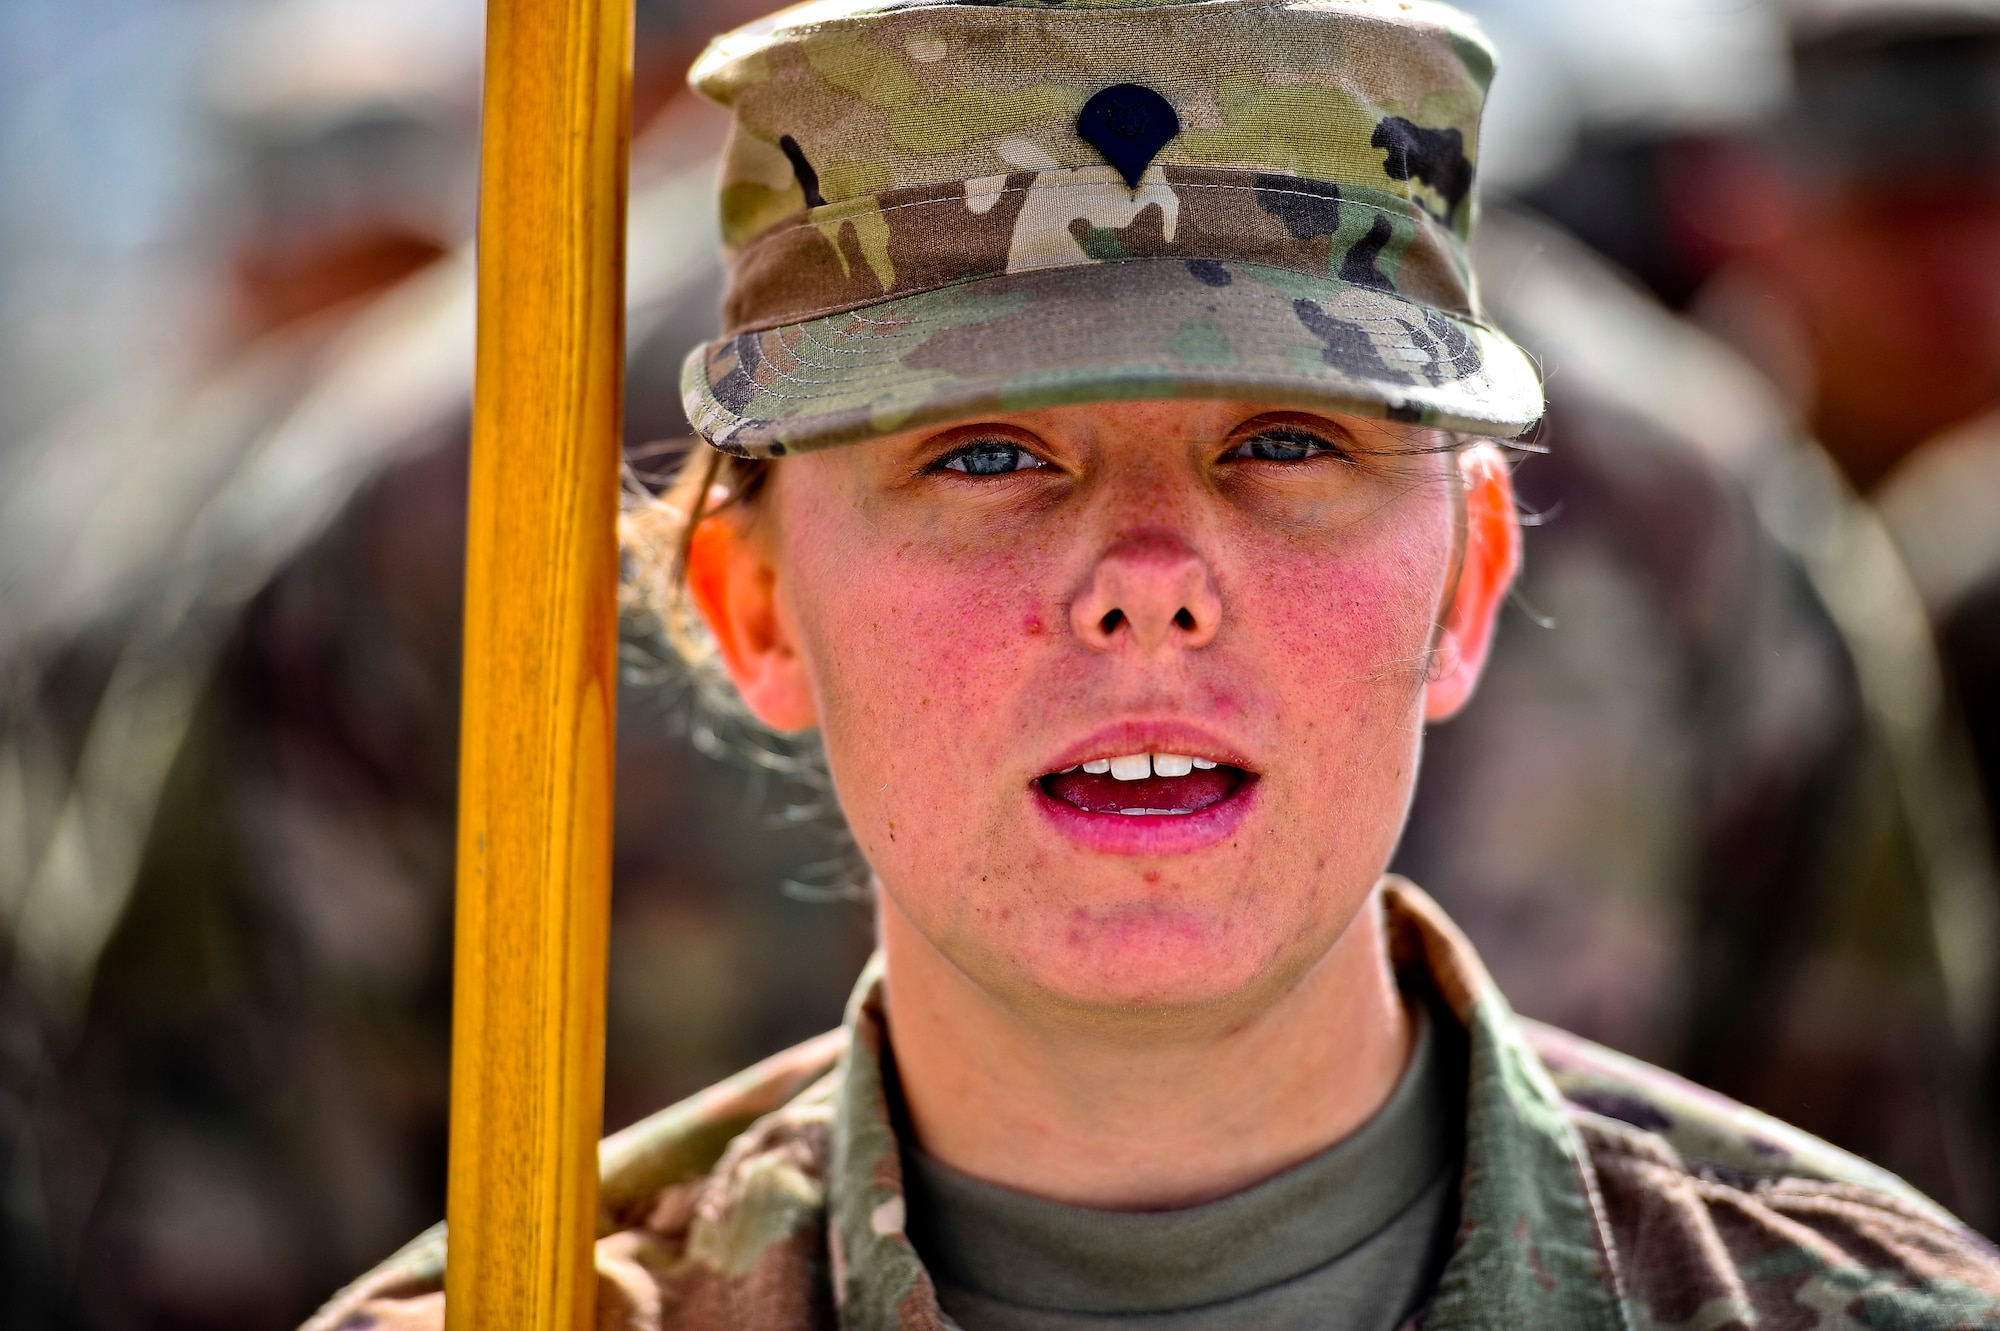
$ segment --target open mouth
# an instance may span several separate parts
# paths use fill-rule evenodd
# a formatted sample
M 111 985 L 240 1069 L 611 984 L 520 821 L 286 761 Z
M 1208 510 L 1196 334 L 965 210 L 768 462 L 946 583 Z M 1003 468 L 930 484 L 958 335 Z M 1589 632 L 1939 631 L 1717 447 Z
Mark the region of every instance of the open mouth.
M 1086 813 L 1135 817 L 1189 817 L 1228 800 L 1255 778 L 1246 770 L 1207 759 L 1173 754 L 1144 753 L 1100 758 L 1038 778 L 1037 785 L 1049 798 Z

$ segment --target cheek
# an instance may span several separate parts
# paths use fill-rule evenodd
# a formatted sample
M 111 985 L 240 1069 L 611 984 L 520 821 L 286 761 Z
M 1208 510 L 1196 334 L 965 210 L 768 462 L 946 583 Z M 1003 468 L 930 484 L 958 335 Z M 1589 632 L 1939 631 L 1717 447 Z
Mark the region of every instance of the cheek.
M 1034 650 L 1050 640 L 1054 612 L 1042 604 L 1038 591 L 1045 574 L 1035 551 L 987 552 L 978 556 L 953 554 L 906 543 L 820 570 L 807 594 L 815 600 L 814 626 L 809 632 L 815 663 L 829 672 L 822 690 L 832 710 L 856 701 L 856 693 L 907 704 L 945 695 L 960 707 L 977 707 L 990 690 L 1002 690 Z
M 795 528 L 797 557 L 787 563 L 802 613 L 797 620 L 811 666 L 830 760 L 857 835 L 872 826 L 916 829 L 919 823 L 954 821 L 960 834 L 982 790 L 990 787 L 995 765 L 1035 723 L 1034 678 L 1059 638 L 1060 608 L 1045 594 L 1057 558 L 1032 541 L 979 551 L 957 550 L 918 540 L 871 543 L 868 531 L 829 522 Z M 949 838 L 924 836 L 925 845 L 944 845 Z
M 1293 815 L 1277 820 L 1262 861 L 1310 891 L 1292 905 L 1304 931 L 1319 930 L 1331 918 L 1317 891 L 1340 891 L 1347 902 L 1374 882 L 1389 861 L 1414 789 L 1422 735 L 1422 703 L 1437 612 L 1451 557 L 1451 519 L 1448 505 L 1429 520 L 1362 535 L 1353 544 L 1293 556 L 1285 566 L 1246 582 L 1238 617 L 1255 620 L 1265 689 L 1261 700 L 1299 761 L 1287 764 L 1270 794 Z
M 1373 523 L 1321 544 L 1272 542 L 1244 566 L 1233 609 L 1237 620 L 1269 663 L 1276 684 L 1289 694 L 1374 708 L 1408 705 L 1422 686 L 1451 551 L 1451 517 L 1448 500 L 1435 504 L 1408 502 L 1400 520 Z

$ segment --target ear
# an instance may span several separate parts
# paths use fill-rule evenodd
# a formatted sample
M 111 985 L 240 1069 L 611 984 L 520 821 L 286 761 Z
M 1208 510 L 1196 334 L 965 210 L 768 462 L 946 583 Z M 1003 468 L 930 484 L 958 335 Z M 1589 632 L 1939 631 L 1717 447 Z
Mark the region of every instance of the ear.
M 753 716 L 777 732 L 796 732 L 817 724 L 816 702 L 795 634 L 779 597 L 779 575 L 760 542 L 749 537 L 728 514 L 706 517 L 695 529 L 689 548 L 687 574 L 689 589 L 716 642 L 724 669 Z
M 1521 564 L 1521 536 L 1509 466 L 1497 446 L 1483 442 L 1461 451 L 1458 458 L 1465 502 L 1464 548 L 1458 577 L 1442 620 L 1436 676 L 1426 685 L 1425 718 L 1439 722 L 1456 714 L 1471 699 L 1488 656 L 1500 611 Z

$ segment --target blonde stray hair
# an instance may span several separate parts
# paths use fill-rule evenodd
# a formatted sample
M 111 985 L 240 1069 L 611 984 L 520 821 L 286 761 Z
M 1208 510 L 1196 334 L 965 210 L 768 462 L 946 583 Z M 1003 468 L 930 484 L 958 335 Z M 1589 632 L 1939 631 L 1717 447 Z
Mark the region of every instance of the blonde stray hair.
M 695 439 L 667 488 L 656 492 L 628 469 L 618 534 L 623 562 L 622 593 L 626 608 L 655 619 L 676 656 L 695 675 L 709 701 L 732 700 L 731 712 L 743 710 L 722 671 L 713 637 L 694 602 L 688 582 L 690 552 L 697 531 L 705 520 L 736 507 L 753 511 L 768 479 L 771 461 L 730 456 Z
M 714 760 L 759 771 L 792 785 L 776 816 L 784 824 L 831 820 L 840 827 L 843 849 L 834 859 L 801 868 L 801 879 L 784 883 L 785 894 L 811 901 L 867 899 L 867 870 L 847 844 L 817 734 L 783 735 L 772 731 L 753 715 L 728 678 L 713 636 L 694 599 L 689 582 L 690 549 L 703 522 L 737 507 L 754 517 L 773 463 L 724 454 L 697 440 L 689 446 L 675 444 L 648 450 L 657 455 L 687 449 L 670 484 L 659 490 L 628 466 L 618 529 L 622 564 L 621 607 L 627 622 L 626 679 L 667 700 L 669 724 L 683 730 L 695 749 Z

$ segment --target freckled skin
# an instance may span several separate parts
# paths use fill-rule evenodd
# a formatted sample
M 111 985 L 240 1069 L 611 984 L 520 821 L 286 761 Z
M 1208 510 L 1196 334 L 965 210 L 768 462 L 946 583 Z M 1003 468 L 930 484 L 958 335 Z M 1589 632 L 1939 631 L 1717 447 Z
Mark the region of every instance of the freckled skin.
M 1408 1032 L 1372 903 L 1409 805 L 1424 720 L 1450 714 L 1469 696 L 1519 551 L 1506 465 L 1488 444 L 1448 454 L 1435 433 L 1385 423 L 1272 412 L 1253 403 L 1175 401 L 1071 406 L 812 453 L 776 465 L 752 526 L 723 543 L 696 541 L 698 559 L 727 549 L 726 596 L 701 604 L 746 703 L 780 728 L 819 724 L 845 815 L 879 880 L 891 1034 L 913 1123 L 926 1148 L 967 1172 L 1045 1196 L 1100 1206 L 1172 1206 L 1241 1188 L 1345 1135 L 1385 1099 L 1406 1059 Z M 1132 854 L 1082 839 L 1038 802 L 1037 779 L 1074 761 L 1108 727 L 1196 727 L 1254 776 L 1232 828 L 1194 848 Z M 1045 465 L 977 478 L 938 465 L 974 439 L 1004 439 Z M 1246 459 L 1239 445 L 1276 421 L 1302 425 L 1334 446 L 1304 460 Z
M 959 966 L 990 987 L 1109 1009 L 1203 1004 L 1291 982 L 1331 946 L 1377 880 L 1402 822 L 1420 737 L 1423 671 L 1450 564 L 1455 522 L 1444 455 L 1408 455 L 1407 442 L 1371 430 L 1365 444 L 1400 455 L 1350 463 L 1218 466 L 1209 454 L 1242 413 L 1220 404 L 1191 412 L 1125 405 L 1112 428 L 1093 416 L 1049 412 L 1021 418 L 1056 468 L 978 480 L 910 474 L 927 460 L 922 438 L 897 438 L 787 461 L 771 496 L 789 609 L 803 641 L 837 787 L 864 854 L 912 923 Z M 1080 853 L 1035 816 L 1025 793 L 1066 740 L 1083 737 L 1110 718 L 1197 717 L 1253 761 L 1261 807 L 1228 842 L 1165 864 Z M 1179 534 L 1214 578 L 1225 610 L 1215 639 L 1197 652 L 1105 653 L 1039 627 L 1064 623 L 1105 548 L 1134 526 Z M 883 835 L 892 814 L 905 835 Z M 909 707 L 930 696 L 951 705 Z

